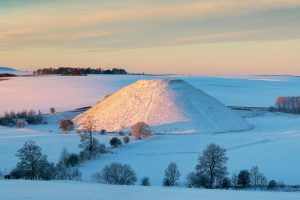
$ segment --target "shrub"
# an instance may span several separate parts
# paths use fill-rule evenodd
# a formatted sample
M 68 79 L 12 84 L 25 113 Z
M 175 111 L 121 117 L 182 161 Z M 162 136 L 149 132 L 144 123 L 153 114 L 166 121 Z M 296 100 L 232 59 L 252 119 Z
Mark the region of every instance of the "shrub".
M 151 132 L 149 125 L 147 125 L 147 124 L 143 122 L 139 122 L 135 124 L 131 127 L 131 131 L 133 138 L 138 139 L 142 139 L 150 137 L 152 133 Z
M 28 124 L 41 124 L 43 121 L 43 117 L 41 111 L 37 112 L 39 113 L 37 115 L 36 112 L 33 110 L 29 110 L 27 113 L 27 115 L 26 120 Z
M 231 186 L 231 182 L 229 178 L 226 177 L 222 179 L 219 183 L 219 188 L 224 189 L 229 189 Z
M 277 187 L 277 182 L 274 180 L 270 180 L 267 187 L 269 190 L 275 190 Z
M 64 148 L 61 153 L 60 156 L 57 166 L 59 168 L 64 168 L 73 167 L 79 164 L 80 162 L 80 160 L 79 155 L 78 155 L 74 153 L 69 153 L 66 148 Z
M 56 111 L 54 107 L 51 107 L 50 109 L 50 113 L 53 114 L 55 114 Z
M 143 177 L 145 178 L 142 178 L 141 182 L 141 186 L 150 186 L 150 184 L 151 186 L 150 181 L 148 177 Z
M 116 137 L 113 137 L 110 141 L 110 145 L 114 147 L 115 148 L 116 148 L 122 145 L 122 144 L 121 140 Z
M 174 162 L 170 163 L 165 171 L 165 177 L 163 181 L 163 185 L 166 186 L 171 186 L 171 187 L 176 185 L 178 180 L 179 180 L 180 174 L 180 173 L 177 167 L 176 163 L 172 163 Z
M 190 173 L 187 177 L 187 187 L 200 188 L 209 188 L 210 184 L 210 182 L 209 178 L 205 175 L 202 174 L 198 172 L 194 172 Z
M 60 129 L 65 132 L 68 132 L 73 130 L 74 128 L 74 124 L 72 120 L 68 119 L 64 119 L 60 120 Z
M 118 135 L 119 134 L 121 136 L 125 136 L 127 134 L 123 131 L 119 131 Z
M 95 139 L 91 133 L 83 133 L 81 134 L 80 135 L 81 139 L 81 143 L 79 145 L 80 150 L 81 148 L 80 157 L 81 161 L 88 160 L 89 160 L 98 155 L 106 152 L 106 148 L 104 144 L 100 144 L 96 138 Z
M 58 168 L 57 171 L 57 176 L 56 178 L 60 180 L 71 180 L 80 181 L 82 176 L 81 173 L 78 168 L 70 167 L 68 168 Z
M 248 170 L 241 170 L 239 174 L 238 175 L 238 183 L 240 187 L 244 188 L 248 188 L 250 185 L 250 176 L 251 176 Z
M 101 135 L 105 135 L 106 134 L 106 130 L 105 129 L 101 129 L 100 133 Z
M 137 180 L 135 172 L 132 169 L 129 165 L 125 164 L 116 163 L 112 163 L 112 164 L 105 166 L 102 171 L 100 176 L 102 181 L 105 183 L 109 184 L 122 185 L 133 185 Z
M 24 128 L 26 123 L 23 119 L 18 119 L 16 123 L 17 127 L 20 128 Z
M 128 144 L 130 141 L 130 137 L 126 136 L 122 138 L 124 144 Z

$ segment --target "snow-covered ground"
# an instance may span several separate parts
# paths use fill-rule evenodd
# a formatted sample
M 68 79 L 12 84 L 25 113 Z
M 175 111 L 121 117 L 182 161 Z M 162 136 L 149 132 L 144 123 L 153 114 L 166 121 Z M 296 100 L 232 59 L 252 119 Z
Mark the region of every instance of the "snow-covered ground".
M 300 140 L 300 116 L 294 115 L 274 113 L 267 113 L 261 116 L 246 119 L 256 127 L 251 131 L 219 134 L 174 135 L 159 135 L 150 140 L 138 141 L 133 141 L 129 144 L 118 149 L 112 150 L 113 153 L 106 154 L 94 160 L 85 163 L 79 166 L 83 174 L 84 181 L 90 181 L 90 176 L 112 162 L 118 162 L 130 164 L 136 172 L 139 179 L 145 176 L 149 177 L 153 185 L 161 185 L 165 167 L 171 162 L 177 162 L 181 175 L 181 183 L 185 183 L 185 178 L 188 173 L 193 170 L 201 151 L 210 143 L 214 142 L 226 148 L 229 159 L 228 164 L 230 174 L 236 172 L 242 169 L 249 169 L 253 166 L 257 165 L 268 178 L 292 184 L 299 184 L 300 176 L 300 161 L 298 155 Z M 45 125 L 30 126 L 26 129 L 16 129 L 0 127 L 0 170 L 9 171 L 16 163 L 15 152 L 22 146 L 24 142 L 30 139 L 35 141 L 40 145 L 51 161 L 57 162 L 61 150 L 66 147 L 71 151 L 78 152 L 79 137 L 75 134 L 61 134 L 56 123 Z M 99 140 L 107 145 L 112 135 L 101 136 L 100 134 L 96 136 Z
M 203 190 L 199 189 L 177 188 L 150 187 L 134 186 L 117 186 L 96 184 L 76 182 L 58 182 L 50 181 L 46 182 L 34 181 L 0 181 L 0 199 L 19 200 L 62 200 L 60 199 L 69 200 L 131 200 L 135 199 L 152 200 L 167 200 L 165 199 L 180 200 L 184 199 L 191 200 L 196 200 L 200 199 L 211 200 L 231 200 L 235 199 L 240 200 L 245 200 L 299 200 L 299 193 L 277 192 L 240 191 L 220 190 Z
M 149 177 L 152 185 L 161 185 L 165 167 L 171 162 L 177 162 L 181 175 L 180 183 L 184 183 L 187 173 L 192 171 L 202 150 L 210 143 L 214 142 L 226 148 L 229 159 L 228 164 L 229 172 L 231 173 L 257 165 L 268 178 L 291 184 L 300 184 L 300 161 L 299 157 L 300 133 L 300 115 L 273 113 L 261 113 L 245 119 L 255 127 L 252 131 L 217 134 L 178 135 L 158 135 L 152 139 L 138 142 L 134 141 L 127 145 L 115 150 L 111 153 L 102 156 L 93 161 L 89 161 L 79 166 L 85 182 L 89 182 L 91 174 L 102 169 L 104 165 L 114 162 L 129 163 L 136 172 L 139 180 L 145 176 Z M 160 76 L 156 77 L 150 76 L 99 76 L 77 77 L 44 76 L 42 77 L 19 77 L 0 82 L 0 113 L 6 110 L 31 109 L 40 109 L 47 113 L 50 107 L 54 107 L 58 110 L 67 110 L 94 104 L 106 95 L 114 92 L 124 86 L 140 79 L 167 78 Z M 227 78 L 183 76 L 171 76 L 182 79 L 221 101 L 226 105 L 243 106 L 272 106 L 276 96 L 283 95 L 291 95 L 295 96 L 300 94 L 300 78 L 292 77 L 265 77 Z M 69 196 L 68 191 L 78 191 L 78 188 L 94 188 L 100 194 L 97 199 L 101 198 L 101 191 L 106 190 L 121 194 L 125 193 L 122 188 L 129 191 L 128 195 L 134 192 L 138 195 L 147 194 L 153 199 L 158 199 L 166 195 L 183 196 L 191 194 L 190 198 L 202 196 L 214 199 L 227 196 L 230 200 L 234 194 L 237 199 L 259 199 L 290 199 L 300 194 L 280 193 L 268 193 L 221 191 L 191 190 L 183 189 L 166 189 L 158 187 L 150 188 L 107 186 L 85 183 L 65 183 L 49 182 L 45 183 L 25 182 L 1 182 L 0 190 L 11 191 L 14 195 L 9 199 L 21 199 L 26 196 L 37 200 L 43 193 L 43 188 L 70 188 L 64 191 L 57 192 Z M 28 139 L 35 140 L 40 145 L 51 161 L 57 162 L 61 150 L 66 147 L 71 151 L 78 152 L 79 137 L 75 134 L 66 135 L 59 132 L 58 125 L 53 119 L 49 124 L 25 127 L 27 129 L 17 129 L 0 127 L 0 170 L 7 172 L 14 167 L 17 161 L 14 154 Z M 103 136 L 97 135 L 98 140 L 107 144 L 112 135 Z M 30 192 L 32 187 L 42 187 L 36 195 Z M 15 193 L 10 190 L 11 184 L 16 184 Z M 162 195 L 156 198 L 152 198 L 156 193 Z M 95 193 L 91 190 L 91 195 Z M 80 198 L 79 194 L 75 196 Z

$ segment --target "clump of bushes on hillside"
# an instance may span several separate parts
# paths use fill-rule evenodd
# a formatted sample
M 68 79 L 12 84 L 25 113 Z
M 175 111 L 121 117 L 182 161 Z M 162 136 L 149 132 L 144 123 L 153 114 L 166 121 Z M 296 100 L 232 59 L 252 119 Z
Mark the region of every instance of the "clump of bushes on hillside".
M 26 123 L 35 125 L 44 123 L 43 122 L 43 116 L 41 112 L 41 111 L 36 112 L 33 110 L 28 110 L 30 111 L 24 110 L 23 111 L 15 112 L 16 111 L 6 112 L 5 111 L 4 116 L 0 117 L 0 124 L 1 126 L 16 127 L 23 128 L 25 125 L 25 123 L 21 123 L 23 124 L 18 123 L 19 120 L 24 120 Z

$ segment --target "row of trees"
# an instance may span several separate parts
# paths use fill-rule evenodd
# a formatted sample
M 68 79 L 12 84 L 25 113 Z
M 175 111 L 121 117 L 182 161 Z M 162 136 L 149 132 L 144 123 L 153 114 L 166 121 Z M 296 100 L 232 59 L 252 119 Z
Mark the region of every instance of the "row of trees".
M 6 112 L 5 111 L 4 116 L 0 117 L 0 125 L 2 126 L 15 127 L 22 128 L 24 127 L 26 123 L 31 124 L 39 124 L 43 123 L 43 116 L 40 110 L 37 112 L 33 110 L 24 110 L 22 111 L 14 112 L 16 111 Z
M 285 97 L 279 96 L 281 97 L 277 97 L 275 101 L 275 107 L 274 109 L 279 111 L 293 113 L 300 113 L 300 97 L 290 96 L 292 97 Z
M 125 69 L 115 68 L 111 69 L 95 68 L 84 68 L 76 67 L 78 68 L 68 67 L 60 67 L 58 68 L 46 68 L 38 69 L 35 71 L 34 72 L 35 75 L 45 75 L 50 74 L 69 75 L 78 75 L 97 74 L 127 74 L 127 72 Z
M 248 189 L 246 188 L 275 190 L 279 188 L 285 188 L 284 184 L 278 183 L 274 180 L 267 181 L 267 178 L 262 174 L 257 166 L 254 167 L 249 170 L 242 170 L 237 174 L 233 174 L 232 178 L 228 178 L 226 163 L 228 159 L 225 154 L 226 150 L 215 144 L 209 144 L 199 157 L 195 170 L 188 175 L 186 185 L 188 187 L 200 188 L 241 189 Z M 47 156 L 42 154 L 41 148 L 32 141 L 26 142 L 21 149 L 18 150 L 16 155 L 20 160 L 10 174 L 11 178 L 20 179 L 29 179 L 34 180 L 38 179 L 47 180 L 81 180 L 81 172 L 75 167 L 80 163 L 92 157 L 81 157 L 83 151 L 93 157 L 96 150 L 90 144 L 91 139 L 81 141 L 81 150 L 80 154 L 70 153 L 67 149 L 63 149 L 57 164 L 48 161 Z M 136 172 L 127 164 L 115 163 L 106 166 L 100 171 L 92 175 L 91 178 L 94 182 L 109 184 L 128 185 L 133 185 L 137 180 Z M 170 187 L 178 185 L 180 174 L 176 163 L 171 162 L 165 170 L 165 175 L 163 179 L 163 185 Z M 150 179 L 147 177 L 143 177 L 140 184 L 143 186 L 150 186 Z

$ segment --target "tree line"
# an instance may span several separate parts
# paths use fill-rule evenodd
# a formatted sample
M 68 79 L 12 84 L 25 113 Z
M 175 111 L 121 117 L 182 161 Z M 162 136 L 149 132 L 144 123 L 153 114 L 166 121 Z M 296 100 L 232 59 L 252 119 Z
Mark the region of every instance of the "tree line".
M 38 69 L 34 71 L 34 75 L 46 75 L 50 74 L 67 75 L 72 75 L 77 76 L 81 75 L 94 74 L 128 74 L 126 70 L 125 69 L 117 68 L 108 69 L 98 68 L 84 68 L 76 67 L 78 68 L 70 67 L 60 67 L 56 68 L 44 68 Z
M 270 107 L 271 111 L 279 111 L 283 112 L 294 113 L 299 114 L 300 112 L 300 96 L 292 96 L 286 97 L 280 96 L 276 98 L 275 103 L 275 107 Z
M 26 123 L 30 124 L 34 124 L 34 125 L 43 123 L 44 122 L 42 113 L 39 111 L 37 112 L 31 109 L 32 110 L 24 110 L 16 112 L 15 111 L 5 112 L 4 115 L 0 117 L 0 125 L 2 126 L 13 127 L 24 128 Z
M 199 157 L 194 170 L 187 177 L 184 186 L 191 188 L 224 189 L 235 189 L 244 190 L 246 189 L 279 191 L 299 191 L 300 185 L 289 186 L 274 180 L 268 181 L 256 165 L 249 170 L 243 169 L 239 173 L 235 173 L 229 178 L 226 164 L 228 159 L 226 155 L 226 150 L 218 145 L 212 143 L 205 148 Z M 42 154 L 41 148 L 35 142 L 31 141 L 26 142 L 21 149 L 18 150 L 16 156 L 20 159 L 16 166 L 5 178 L 40 180 L 81 180 L 81 172 L 75 167 L 86 159 L 91 159 L 98 154 L 105 153 L 105 149 L 98 151 L 94 147 L 98 145 L 91 147 L 93 139 L 84 136 L 79 146 L 81 150 L 80 154 L 71 153 L 65 149 L 62 150 L 59 160 L 57 164 L 48 161 L 47 156 Z M 91 175 L 91 180 L 98 183 L 121 185 L 133 185 L 138 181 L 136 173 L 129 164 L 116 163 L 112 163 L 105 166 L 98 172 Z M 164 176 L 162 180 L 162 184 L 167 187 L 171 187 L 179 185 L 180 175 L 176 162 L 171 162 L 165 170 Z M 150 177 L 142 177 L 140 181 L 140 186 L 151 186 Z

